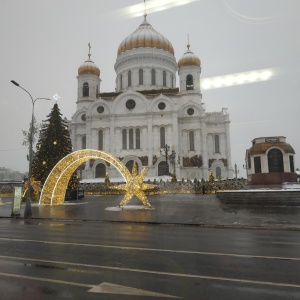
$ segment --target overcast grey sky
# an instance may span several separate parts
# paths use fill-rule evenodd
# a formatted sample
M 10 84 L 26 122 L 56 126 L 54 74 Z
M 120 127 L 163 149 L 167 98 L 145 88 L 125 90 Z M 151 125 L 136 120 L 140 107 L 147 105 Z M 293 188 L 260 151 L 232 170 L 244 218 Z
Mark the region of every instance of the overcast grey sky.
M 300 148 L 299 127 L 300 103 L 299 99 L 300 79 L 300 0 L 194 0 L 193 2 L 148 14 L 148 20 L 152 26 L 173 44 L 177 62 L 186 50 L 187 34 L 189 34 L 191 49 L 202 61 L 202 79 L 235 73 L 266 69 L 272 70 L 273 75 L 270 80 L 202 91 L 207 111 L 219 111 L 224 107 L 229 109 L 231 124 L 231 144 L 233 165 L 236 161 L 240 173 L 239 176 L 246 177 L 243 167 L 246 148 L 251 147 L 251 142 L 255 137 L 284 135 L 296 152 L 295 167 L 300 168 Z M 28 129 L 31 117 L 31 98 L 23 91 L 10 83 L 12 79 L 16 81 L 31 93 L 33 97 L 52 97 L 56 92 L 61 98 L 58 103 L 63 116 L 69 119 L 76 110 L 77 87 L 77 69 L 87 58 L 89 41 L 91 45 L 92 59 L 101 70 L 101 92 L 110 92 L 115 90 L 115 76 L 114 65 L 119 44 L 141 24 L 143 18 L 126 13 L 126 8 L 144 2 L 139 0 L 15 0 L 3 0 L 1 4 L 0 18 L 1 62 L 1 89 L 2 93 L 0 116 L 1 123 L 0 138 L 0 166 L 23 172 L 29 170 L 26 156 L 28 149 L 22 145 L 22 129 Z M 35 105 L 35 115 L 38 122 L 45 120 L 55 102 L 38 100 Z

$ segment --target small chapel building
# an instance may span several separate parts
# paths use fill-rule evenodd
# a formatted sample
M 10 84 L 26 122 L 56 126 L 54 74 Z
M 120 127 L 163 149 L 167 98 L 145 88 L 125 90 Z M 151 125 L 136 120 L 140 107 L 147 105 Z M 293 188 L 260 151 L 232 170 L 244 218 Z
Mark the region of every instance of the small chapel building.
M 273 136 L 271 137 L 265 137 L 255 138 L 252 142 L 252 147 L 246 150 L 246 160 L 247 180 L 253 185 L 264 185 L 281 184 L 285 182 L 297 182 L 297 175 L 295 171 L 294 162 L 295 151 L 290 144 L 286 143 L 286 137 L 282 136 Z
M 197 55 L 193 53 L 188 44 L 186 51 L 177 62 L 171 42 L 152 27 L 149 23 L 145 14 L 143 21 L 137 29 L 120 43 L 114 68 L 116 73 L 116 87 L 114 92 L 101 92 L 100 70 L 92 60 L 89 52 L 87 60 L 78 68 L 78 88 L 77 107 L 70 124 L 71 137 L 74 151 L 82 149 L 95 149 L 109 152 L 117 157 L 131 170 L 135 160 L 139 172 L 144 166 L 149 168 L 148 176 L 160 176 L 175 173 L 178 179 L 208 179 L 210 170 L 212 170 L 216 178 L 233 178 L 230 142 L 230 123 L 228 110 L 224 108 L 217 112 L 207 112 L 203 102 L 200 86 L 201 62 Z M 104 161 L 98 160 L 86 163 L 82 172 L 82 179 L 105 177 L 106 171 L 111 178 L 121 177 L 117 170 Z M 176 78 L 177 71 L 179 79 L 179 87 L 177 87 Z

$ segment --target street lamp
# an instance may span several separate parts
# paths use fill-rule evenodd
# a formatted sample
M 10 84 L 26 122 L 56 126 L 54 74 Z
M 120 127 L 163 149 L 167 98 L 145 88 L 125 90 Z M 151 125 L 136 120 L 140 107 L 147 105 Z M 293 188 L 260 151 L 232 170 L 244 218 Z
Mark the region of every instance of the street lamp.
M 239 171 L 237 168 L 237 165 L 235 162 L 234 168 L 235 178 L 237 178 L 237 173 L 238 175 Z
M 32 217 L 31 200 L 31 176 L 32 168 L 33 140 L 33 133 L 34 127 L 33 129 L 34 115 L 34 108 L 35 102 L 39 99 L 50 100 L 52 99 L 46 98 L 39 98 L 33 99 L 30 93 L 16 82 L 17 81 L 11 80 L 12 83 L 18 87 L 19 87 L 29 94 L 30 97 L 32 102 L 32 114 L 30 127 L 29 142 L 29 169 L 28 178 L 27 195 L 25 208 L 24 215 L 24 219 L 28 219 Z
M 171 147 L 166 144 L 164 148 L 163 147 L 165 154 L 166 168 L 166 172 L 165 170 L 166 175 L 170 175 L 168 174 L 166 174 L 170 172 L 167 172 L 168 166 L 168 153 L 170 149 L 170 148 Z M 160 153 L 162 154 L 162 152 L 160 149 Z

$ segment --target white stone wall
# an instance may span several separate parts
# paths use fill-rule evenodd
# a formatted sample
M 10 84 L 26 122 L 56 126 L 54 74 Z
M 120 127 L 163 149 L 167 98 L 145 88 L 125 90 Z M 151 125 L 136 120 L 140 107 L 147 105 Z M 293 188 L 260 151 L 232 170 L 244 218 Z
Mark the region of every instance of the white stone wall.
M 87 107 L 83 107 L 74 114 L 72 122 L 72 139 L 76 139 L 75 150 L 80 149 L 82 136 L 86 133 L 87 139 L 87 147 L 98 149 L 98 133 L 100 129 L 104 131 L 104 150 L 110 152 L 116 156 L 126 159 L 130 157 L 137 157 L 148 156 L 148 162 L 150 167 L 149 176 L 157 176 L 159 161 L 164 160 L 164 151 L 160 144 L 160 128 L 165 127 L 165 143 L 170 146 L 170 155 L 173 148 L 181 158 L 180 166 L 176 166 L 177 174 L 184 178 L 195 179 L 208 178 L 208 159 L 215 159 L 212 166 L 213 172 L 218 165 L 222 171 L 222 178 L 230 177 L 230 164 L 227 168 L 220 159 L 225 159 L 230 162 L 230 153 L 228 149 L 226 128 L 229 116 L 221 113 L 205 114 L 198 94 L 194 96 L 188 95 L 169 97 L 161 95 L 148 99 L 144 96 L 130 89 L 116 97 L 113 101 L 107 101 L 99 98 Z M 127 149 L 122 149 L 122 128 L 127 130 L 139 128 L 141 133 L 140 138 L 141 149 L 129 149 L 129 142 L 127 134 Z M 196 155 L 202 155 L 204 165 L 200 168 L 196 167 L 183 167 L 183 157 L 192 157 Z M 220 147 L 220 153 L 214 153 L 214 138 L 215 134 L 219 135 Z M 131 110 L 126 109 L 126 102 L 130 98 L 136 102 L 135 108 Z M 189 132 L 194 131 L 194 151 L 190 151 Z M 166 106 L 164 110 L 160 110 L 157 105 L 163 101 Z M 99 106 L 104 106 L 104 112 L 100 114 L 96 111 Z M 154 154 L 158 159 L 155 165 L 151 167 Z M 193 116 L 186 113 L 190 107 L 194 109 Z M 86 123 L 80 118 L 84 112 L 87 116 Z M 169 169 L 173 171 L 173 164 Z
M 176 78 L 177 64 L 174 56 L 168 52 L 160 49 L 152 48 L 136 48 L 122 53 L 117 59 L 115 64 L 116 76 L 116 91 L 125 91 L 128 87 L 128 71 L 131 70 L 131 88 L 134 90 L 144 90 L 159 89 L 163 88 L 163 77 L 162 72 L 165 70 L 167 74 L 167 84 L 165 87 L 169 88 L 173 87 L 171 77 Z M 156 69 L 156 84 L 152 86 L 152 79 L 151 70 Z M 143 69 L 143 85 L 139 85 L 139 69 Z M 122 88 L 121 90 L 120 75 L 122 73 Z M 175 81 L 174 86 L 177 85 Z
M 180 92 L 190 92 L 190 93 L 194 91 L 195 92 L 200 93 L 200 79 L 201 67 L 193 66 L 186 66 L 185 67 L 181 67 L 178 71 L 180 83 Z M 188 75 L 192 75 L 193 77 L 193 83 L 194 87 L 193 91 L 191 90 L 186 91 L 186 76 Z

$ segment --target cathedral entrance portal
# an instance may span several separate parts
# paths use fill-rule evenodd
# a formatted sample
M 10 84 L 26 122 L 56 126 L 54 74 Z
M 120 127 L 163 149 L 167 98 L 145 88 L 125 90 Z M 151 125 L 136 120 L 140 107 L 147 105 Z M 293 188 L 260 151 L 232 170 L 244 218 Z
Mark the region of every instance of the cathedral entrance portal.
M 131 160 L 129 161 L 125 164 L 126 166 L 130 172 L 131 174 L 132 172 L 133 167 L 134 163 L 134 160 Z M 136 166 L 137 172 L 139 172 L 137 163 Z
M 95 171 L 95 178 L 105 178 L 106 172 L 106 166 L 102 163 L 100 163 L 96 166 Z
M 169 166 L 167 162 L 163 161 L 161 161 L 158 165 L 158 176 L 170 175 L 169 174 Z

